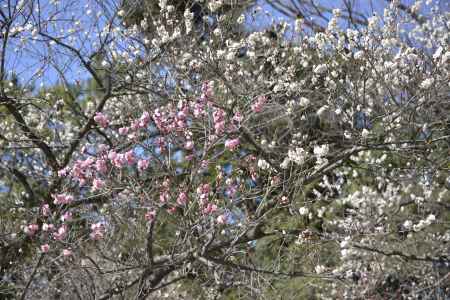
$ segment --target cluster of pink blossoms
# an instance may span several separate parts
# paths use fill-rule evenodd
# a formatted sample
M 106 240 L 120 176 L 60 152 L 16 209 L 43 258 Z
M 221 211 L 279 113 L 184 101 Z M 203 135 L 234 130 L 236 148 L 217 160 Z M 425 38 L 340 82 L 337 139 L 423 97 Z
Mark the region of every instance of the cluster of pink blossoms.
M 53 195 L 54 200 L 53 203 L 57 205 L 68 204 L 72 202 L 73 202 L 74 198 L 72 195 L 63 194 Z M 44 216 L 49 213 L 49 209 L 48 205 L 42 208 Z
M 106 230 L 105 229 L 104 225 L 102 222 L 98 222 L 91 225 L 91 231 L 90 235 L 91 239 L 95 240 L 99 240 L 103 238 Z
M 231 151 L 234 151 L 239 146 L 240 142 L 239 138 L 234 138 L 236 139 L 229 139 L 225 141 L 225 148 Z
M 259 113 L 262 112 L 263 108 L 267 101 L 267 97 L 263 95 L 257 98 L 255 103 L 253 103 L 251 107 L 252 109 L 255 113 Z
M 202 213 L 208 215 L 216 212 L 218 208 L 216 204 L 209 202 L 209 195 L 211 191 L 211 186 L 208 184 L 203 184 L 198 187 L 196 191 L 199 198 L 199 202 L 201 207 Z
M 109 124 L 109 121 L 107 117 L 103 113 L 99 112 L 97 112 L 94 117 L 94 121 L 99 124 L 102 128 L 107 128 Z

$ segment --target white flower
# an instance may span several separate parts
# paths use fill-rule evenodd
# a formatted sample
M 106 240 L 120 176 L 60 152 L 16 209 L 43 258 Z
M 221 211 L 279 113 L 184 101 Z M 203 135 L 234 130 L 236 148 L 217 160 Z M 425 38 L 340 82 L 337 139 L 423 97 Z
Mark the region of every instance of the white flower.
M 259 159 L 257 164 L 260 169 L 266 170 L 270 168 L 270 166 L 268 162 L 263 159 Z
M 329 108 L 328 105 L 325 105 L 321 107 L 316 113 L 319 117 L 323 115 L 328 109 Z
M 366 139 L 369 135 L 370 134 L 369 130 L 365 129 L 363 129 L 361 135 L 363 139 Z
M 301 215 L 303 216 L 308 214 L 309 213 L 309 209 L 306 207 L 301 207 L 299 210 L 300 215 Z
M 327 68 L 326 64 L 322 64 L 317 66 L 316 66 L 313 71 L 316 74 L 324 74 L 322 73 L 326 72 Z
M 435 221 L 436 219 L 435 215 L 432 214 L 428 215 L 428 216 L 426 220 L 428 223 L 431 223 Z
M 359 51 L 358 51 L 354 54 L 354 58 L 358 60 L 363 58 L 364 54 L 365 53 L 361 50 Z
M 319 157 L 323 157 L 327 155 L 329 151 L 329 145 L 327 144 L 326 144 L 319 146 L 315 146 L 313 151 L 316 156 Z
M 326 267 L 322 265 L 317 265 L 315 268 L 315 272 L 318 274 L 324 273 L 326 271 Z
M 304 106 L 304 107 L 309 105 L 310 104 L 310 100 L 304 97 L 301 97 L 300 100 L 299 104 L 301 105 L 299 106 Z
M 290 160 L 287 156 L 280 165 L 281 168 L 283 169 L 287 169 L 289 166 Z
M 306 159 L 307 153 L 303 148 L 297 148 L 294 150 L 289 150 L 288 153 L 288 158 L 293 161 L 297 164 L 302 165 Z
M 413 225 L 412 221 L 408 220 L 403 223 L 403 227 L 406 229 L 410 229 Z
M 434 78 L 428 78 L 421 82 L 420 87 L 423 89 L 428 89 L 432 86 L 434 82 Z

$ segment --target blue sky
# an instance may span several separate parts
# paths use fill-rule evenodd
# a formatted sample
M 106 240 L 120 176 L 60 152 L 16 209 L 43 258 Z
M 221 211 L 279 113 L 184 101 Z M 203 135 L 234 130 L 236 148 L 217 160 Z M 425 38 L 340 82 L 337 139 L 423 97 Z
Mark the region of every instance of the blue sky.
M 53 84 L 57 81 L 58 75 L 54 67 L 48 65 L 48 61 L 42 59 L 41 55 L 49 55 L 72 83 L 76 80 L 84 80 L 90 77 L 80 65 L 78 60 L 73 59 L 73 55 L 62 49 L 49 44 L 28 42 L 24 45 L 16 38 L 11 40 L 13 42 L 7 52 L 7 70 L 17 73 L 22 83 L 34 83 L 37 87 L 41 84 L 48 86 Z M 41 13 L 43 19 L 47 19 L 51 15 L 57 12 L 60 17 L 64 17 L 66 21 L 58 21 L 58 32 L 50 23 L 45 26 L 50 34 L 62 34 L 59 30 L 63 29 L 66 34 L 74 22 L 79 22 L 79 28 L 76 29 L 74 45 L 86 54 L 91 53 L 98 38 L 94 33 L 98 28 L 98 24 L 102 27 L 105 23 L 105 17 L 96 15 L 99 11 L 98 3 L 112 3 L 114 8 L 116 1 L 111 0 L 100 2 L 92 0 L 81 0 L 77 1 L 61 0 L 59 4 L 53 5 L 51 0 L 40 0 L 42 6 Z M 263 0 L 258 0 L 258 4 L 272 16 L 268 17 L 262 12 L 251 27 L 259 28 L 287 19 L 284 15 L 274 10 Z M 373 10 L 382 14 L 387 1 L 377 0 L 360 0 L 355 2 L 357 9 L 370 16 Z M 316 2 L 336 9 L 341 1 L 330 0 L 320 0 Z M 450 1 L 434 0 L 433 3 L 440 5 L 441 10 L 449 10 Z M 401 4 L 412 5 L 415 1 L 413 0 L 402 0 Z M 420 12 L 426 15 L 430 13 L 425 4 Z M 45 74 L 40 78 L 35 77 L 39 70 Z M 84 31 L 89 33 L 86 38 Z M 38 15 L 35 10 L 34 17 Z M 323 14 L 328 17 L 327 13 Z

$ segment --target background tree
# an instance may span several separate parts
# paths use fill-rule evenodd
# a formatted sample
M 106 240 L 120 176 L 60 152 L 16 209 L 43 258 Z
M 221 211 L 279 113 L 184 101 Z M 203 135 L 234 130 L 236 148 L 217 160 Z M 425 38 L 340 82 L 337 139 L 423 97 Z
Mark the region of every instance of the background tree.
M 314 24 L 302 15 L 293 22 L 268 23 L 270 30 L 264 27 L 264 9 L 215 1 L 143 3 L 106 1 L 50 1 L 44 3 L 32 0 L 6 4 L 1 10 L 2 44 L 0 67 L 0 160 L 1 190 L 0 289 L 3 298 L 74 298 L 105 299 L 117 297 L 142 299 L 165 294 L 172 298 L 345 298 L 443 297 L 448 294 L 449 180 L 448 13 L 425 6 L 435 14 L 413 15 L 414 7 L 391 2 L 382 16 L 362 17 L 362 13 L 316 7 L 327 16 L 327 22 Z M 199 4 L 212 23 L 199 23 L 192 8 Z M 286 8 L 289 4 L 273 1 L 264 7 Z M 234 21 L 253 30 L 237 30 Z M 350 20 L 351 26 L 341 23 L 341 19 Z

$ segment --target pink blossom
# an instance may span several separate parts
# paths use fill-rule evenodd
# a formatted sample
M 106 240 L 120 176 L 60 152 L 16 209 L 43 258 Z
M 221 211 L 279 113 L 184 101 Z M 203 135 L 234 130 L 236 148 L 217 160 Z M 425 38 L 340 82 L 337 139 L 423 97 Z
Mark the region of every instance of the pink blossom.
M 104 181 L 100 179 L 97 179 L 97 178 L 93 180 L 92 189 L 94 191 L 101 190 L 105 185 Z
M 256 113 L 258 113 L 262 111 L 263 107 L 267 101 L 267 97 L 265 96 L 259 96 L 256 100 L 256 102 L 252 104 L 252 110 Z
M 171 208 L 167 209 L 167 211 L 169 214 L 173 214 L 177 211 L 177 207 L 173 206 L 174 207 L 169 207 Z
M 93 158 L 89 158 L 85 160 L 80 162 L 80 166 L 83 170 L 88 168 L 94 163 L 94 159 Z
M 181 206 L 185 206 L 187 202 L 188 198 L 186 192 L 181 192 L 178 197 L 177 200 L 177 204 Z
M 147 212 L 146 213 L 144 217 L 148 222 L 153 222 L 155 218 L 156 215 L 156 211 L 155 210 L 151 210 Z
M 166 203 L 169 199 L 169 193 L 166 191 L 165 191 L 161 193 L 160 196 L 160 202 L 162 203 Z
M 64 249 L 62 253 L 63 255 L 63 256 L 67 257 L 72 255 L 74 253 L 69 249 Z
M 95 167 L 98 172 L 104 174 L 107 172 L 107 165 L 105 160 L 103 159 L 98 159 L 96 162 Z
M 112 161 L 112 163 L 115 167 L 120 169 L 124 167 L 125 163 L 127 162 L 124 154 L 118 154 Z
M 235 138 L 235 139 L 226 140 L 225 143 L 225 148 L 229 149 L 230 151 L 234 151 L 238 146 L 240 143 L 239 138 Z
M 150 120 L 150 114 L 147 112 L 143 112 L 143 113 L 140 118 L 139 121 L 139 127 L 143 128 L 147 126 Z
M 24 231 L 27 235 L 32 236 L 38 231 L 39 227 L 37 224 L 31 224 L 27 226 L 24 229 Z
M 66 226 L 65 224 L 58 228 L 57 232 L 53 233 L 53 235 L 54 239 L 60 241 L 64 239 L 67 235 L 67 224 Z
M 209 164 L 208 160 L 202 160 L 201 163 L 200 167 L 204 169 L 208 168 Z
M 130 165 L 131 165 L 135 163 L 135 158 L 133 150 L 130 150 L 125 153 L 125 158 L 129 166 Z
M 232 198 L 236 195 L 237 191 L 238 190 L 236 185 L 232 185 L 228 187 L 226 191 L 228 196 L 228 197 Z
M 108 127 L 109 121 L 106 116 L 103 113 L 99 112 L 98 111 L 94 117 L 94 121 L 98 123 L 102 128 L 104 128 Z
M 110 151 L 109 151 L 108 155 L 108 159 L 112 161 L 113 160 L 117 157 L 118 154 L 114 151 L 112 150 Z
M 220 109 L 216 109 L 213 113 L 213 119 L 214 123 L 215 133 L 219 135 L 224 132 L 225 126 L 225 114 L 224 110 Z
M 206 100 L 211 97 L 213 96 L 213 92 L 212 85 L 208 82 L 204 82 L 202 85 L 202 99 Z
M 215 132 L 215 133 L 219 135 L 223 133 L 225 129 L 225 121 L 221 121 L 219 122 L 218 122 L 214 124 Z
M 208 203 L 204 209 L 203 208 L 203 213 L 206 214 L 211 214 L 217 211 L 217 205 L 209 203 Z
M 199 103 L 196 103 L 194 106 L 193 113 L 194 117 L 198 118 L 199 117 L 205 113 L 205 111 L 203 105 Z
M 70 212 L 66 212 L 62 215 L 64 216 L 61 216 L 61 219 L 64 223 L 64 221 L 68 221 L 72 220 L 72 213 Z
M 187 150 L 192 150 L 194 147 L 194 142 L 191 140 L 189 140 L 185 142 L 184 148 Z
M 207 183 L 202 185 L 197 188 L 197 194 L 202 195 L 206 195 L 204 194 L 208 195 L 211 189 L 209 183 L 208 185 Z
M 53 196 L 54 200 L 54 204 L 67 204 L 71 203 L 74 199 L 73 196 L 65 194 L 59 194 L 55 196 Z
M 39 248 L 41 248 L 41 252 L 43 253 L 47 253 L 49 251 L 50 247 L 48 244 L 44 244 Z
M 50 209 L 50 208 L 48 204 L 44 204 L 41 209 L 42 215 L 45 216 L 49 216 L 51 212 Z
M 241 113 L 240 112 L 236 112 L 233 117 L 233 121 L 236 121 L 237 123 L 241 123 L 243 119 L 243 117 Z
M 220 224 L 226 224 L 227 222 L 227 216 L 224 214 L 220 215 L 217 218 L 217 223 Z
M 91 231 L 90 235 L 91 239 L 95 240 L 99 240 L 103 238 L 104 237 L 105 229 L 103 223 L 99 222 L 91 225 Z
M 58 175 L 59 177 L 63 177 L 67 176 L 68 168 L 64 168 L 58 171 Z
M 118 129 L 119 134 L 122 135 L 127 135 L 129 131 L 129 127 L 122 127 Z
M 170 180 L 171 179 L 167 178 L 163 181 L 163 184 L 162 184 L 164 188 L 169 188 L 170 186 Z
M 139 170 L 141 171 L 146 170 L 149 166 L 150 161 L 148 160 L 139 160 L 137 164 Z
M 53 224 L 49 224 L 45 223 L 42 226 L 42 230 L 45 232 L 50 231 L 54 229 L 54 225 Z

